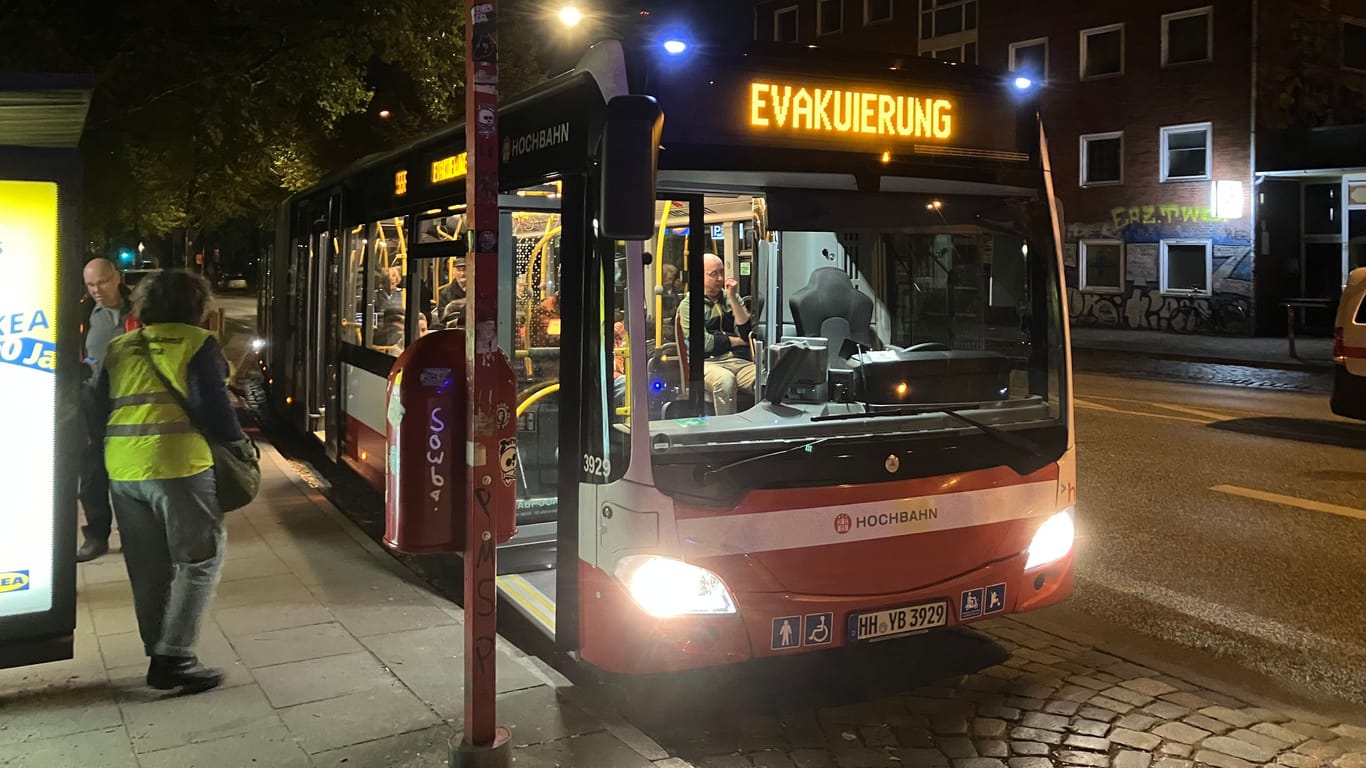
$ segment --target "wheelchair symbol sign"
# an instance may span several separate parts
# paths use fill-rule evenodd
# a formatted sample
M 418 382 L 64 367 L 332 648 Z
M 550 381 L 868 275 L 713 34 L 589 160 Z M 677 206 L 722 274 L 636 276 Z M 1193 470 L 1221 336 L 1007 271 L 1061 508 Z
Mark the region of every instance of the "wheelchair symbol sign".
M 804 645 L 820 645 L 831 644 L 833 637 L 833 613 L 827 611 L 826 613 L 808 614 L 804 616 L 802 641 Z

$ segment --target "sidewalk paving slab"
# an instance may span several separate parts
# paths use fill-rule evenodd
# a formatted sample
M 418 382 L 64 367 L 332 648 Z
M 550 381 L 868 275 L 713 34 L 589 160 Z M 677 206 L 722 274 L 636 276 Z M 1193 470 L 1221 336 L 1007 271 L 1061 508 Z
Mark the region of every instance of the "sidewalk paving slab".
M 0 672 L 0 767 L 210 768 L 236 766 L 447 766 L 448 742 L 463 720 L 463 612 L 432 591 L 342 515 L 269 444 L 263 442 L 262 491 L 253 505 L 228 515 L 229 540 L 224 572 L 196 649 L 206 663 L 226 669 L 228 679 L 216 690 L 190 696 L 168 695 L 145 687 L 146 664 L 116 533 L 110 555 L 78 566 L 78 619 L 74 660 Z M 616 715 L 605 722 L 580 705 L 570 681 L 500 638 L 498 644 L 499 722 L 511 727 L 514 766 L 571 765 L 634 768 L 668 756 L 661 747 Z

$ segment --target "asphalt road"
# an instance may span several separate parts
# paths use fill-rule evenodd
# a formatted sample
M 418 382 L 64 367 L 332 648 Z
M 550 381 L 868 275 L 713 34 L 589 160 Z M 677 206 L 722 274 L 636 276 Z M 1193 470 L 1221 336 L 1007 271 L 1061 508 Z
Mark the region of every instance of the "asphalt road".
M 1076 380 L 1079 487 L 1078 583 L 1073 598 L 1058 618 L 1081 624 L 1091 615 L 1177 647 L 1203 650 L 1306 691 L 1366 703 L 1366 425 L 1332 417 L 1324 396 L 1225 386 L 1196 385 L 1081 373 Z

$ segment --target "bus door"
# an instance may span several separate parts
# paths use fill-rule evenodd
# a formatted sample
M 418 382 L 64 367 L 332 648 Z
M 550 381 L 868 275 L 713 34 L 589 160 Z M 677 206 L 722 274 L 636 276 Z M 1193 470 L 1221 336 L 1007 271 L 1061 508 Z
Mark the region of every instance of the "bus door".
M 575 390 L 562 381 L 562 341 L 566 330 L 564 284 L 561 266 L 566 254 L 563 228 L 561 182 L 550 182 L 500 196 L 500 343 L 507 352 L 517 380 L 518 466 L 516 497 L 519 535 L 500 550 L 498 586 L 507 599 L 552 638 L 557 630 L 556 556 L 561 502 L 560 442 L 562 409 L 567 407 L 562 392 Z
M 324 444 L 328 457 L 334 461 L 338 458 L 339 413 L 336 363 L 338 330 L 340 326 L 336 297 L 339 291 L 337 267 L 342 233 L 340 226 L 340 196 L 334 193 L 313 223 L 309 243 L 306 272 L 307 310 L 305 327 L 306 384 L 305 389 L 308 427 Z

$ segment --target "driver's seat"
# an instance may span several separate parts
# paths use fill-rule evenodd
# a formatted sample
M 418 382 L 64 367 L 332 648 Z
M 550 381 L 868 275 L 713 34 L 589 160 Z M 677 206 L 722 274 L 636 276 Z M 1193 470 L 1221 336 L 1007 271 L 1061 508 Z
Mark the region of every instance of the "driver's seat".
M 836 267 L 822 267 L 813 271 L 806 286 L 794 292 L 789 298 L 789 304 L 800 336 L 827 338 L 830 366 L 857 353 L 857 345 L 869 350 L 875 346 L 871 327 L 873 300 L 857 289 L 846 272 Z M 845 351 L 846 344 L 856 348 Z

